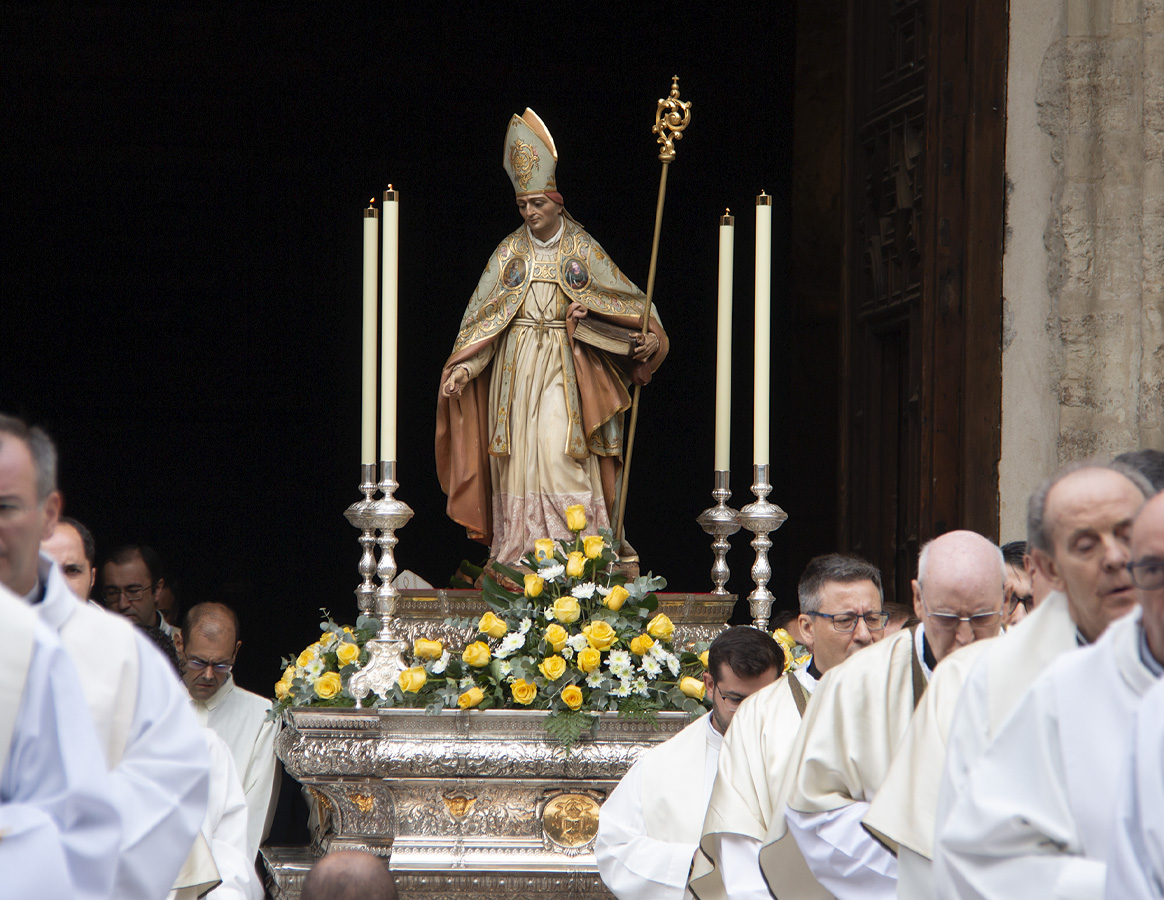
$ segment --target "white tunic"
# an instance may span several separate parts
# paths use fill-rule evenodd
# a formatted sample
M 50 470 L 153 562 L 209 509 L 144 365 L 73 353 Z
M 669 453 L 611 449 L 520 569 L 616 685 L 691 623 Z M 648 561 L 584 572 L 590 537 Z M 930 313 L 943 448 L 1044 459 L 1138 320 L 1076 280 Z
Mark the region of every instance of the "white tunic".
M 57 631 L 77 670 L 85 673 L 81 691 L 102 744 L 123 826 L 115 896 L 120 900 L 155 900 L 167 892 L 187 855 L 203 818 L 207 801 L 209 760 L 197 723 L 190 711 L 188 695 L 171 665 L 145 635 L 121 617 L 82 602 L 70 591 L 57 565 L 42 554 L 38 565 L 45 596 L 37 608 L 42 621 Z
M 1035 681 L 971 771 L 966 785 L 937 834 L 934 847 L 940 848 L 944 865 L 934 868 L 936 896 L 950 900 L 1035 898 L 1102 898 L 1108 844 L 1112 829 L 1121 768 L 1130 743 L 1133 717 L 1141 698 L 1158 679 L 1141 657 L 1140 610 L 1112 624 L 1097 644 L 1065 654 Z
M 1105 900 L 1164 900 L 1164 684 L 1158 684 L 1146 695 L 1139 708 L 1136 727 L 1117 809 L 1117 816 L 1109 849 Z
M 199 723 L 215 731 L 230 749 L 236 769 L 242 783 L 248 809 L 248 853 L 253 861 L 257 855 L 260 846 L 269 831 L 278 794 L 280 770 L 273 746 L 279 730 L 279 722 L 265 720 L 273 701 L 238 687 L 229 676 L 220 689 L 205 702 L 195 700 L 194 709 Z
M 694 721 L 675 737 L 643 754 L 627 772 L 601 808 L 595 851 L 597 864 L 604 884 L 620 900 L 678 900 L 689 895 L 685 890 L 693 856 L 698 847 L 700 830 L 714 778 L 722 739 L 707 714 Z
M 15 596 L 0 586 L 0 618 L 4 631 L 4 650 L 0 657 L 0 740 L 0 896 L 54 900 L 84 900 L 117 896 L 113 888 L 120 837 L 120 818 L 112 798 L 96 735 L 88 718 L 74 715 L 80 679 L 56 636 Z
M 903 631 L 859 652 L 825 674 L 809 706 L 793 754 L 797 770 L 786 808 L 786 822 L 816 879 L 837 898 L 893 898 L 896 893 L 897 864 L 894 856 L 859 824 L 885 779 L 930 673 L 923 660 L 924 627 L 919 625 L 916 631 Z
M 210 800 L 201 832 L 209 847 L 222 883 L 207 895 L 212 900 L 260 900 L 263 894 L 254 866 L 254 858 L 247 855 L 247 807 L 242 788 L 228 746 L 208 727 L 202 731 L 211 757 L 211 781 Z
M 804 669 L 789 673 L 742 701 L 726 734 L 700 844 L 702 852 L 696 861 L 690 890 L 701 900 L 766 900 L 771 896 L 758 857 L 773 821 L 783 822 L 785 776 L 801 718 L 800 706 L 815 689 L 817 681 Z M 798 853 L 794 852 L 792 860 L 776 867 L 782 900 L 825 895 L 812 878 Z

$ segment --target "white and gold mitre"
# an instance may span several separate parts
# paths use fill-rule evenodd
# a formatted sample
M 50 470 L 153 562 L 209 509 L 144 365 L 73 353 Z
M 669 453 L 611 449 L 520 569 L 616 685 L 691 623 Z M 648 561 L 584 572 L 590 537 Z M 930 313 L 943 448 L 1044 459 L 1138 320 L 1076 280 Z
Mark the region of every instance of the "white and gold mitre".
M 528 107 L 522 116 L 513 115 L 508 126 L 505 142 L 503 165 L 514 187 L 517 197 L 540 193 L 557 191 L 555 175 L 557 154 L 553 138 L 539 116 Z

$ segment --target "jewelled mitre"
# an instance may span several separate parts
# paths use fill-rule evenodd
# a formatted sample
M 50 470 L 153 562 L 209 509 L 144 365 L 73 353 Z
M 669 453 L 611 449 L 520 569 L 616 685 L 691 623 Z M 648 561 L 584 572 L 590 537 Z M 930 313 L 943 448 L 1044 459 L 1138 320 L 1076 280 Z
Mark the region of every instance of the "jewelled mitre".
M 557 191 L 555 174 L 557 159 L 556 148 L 552 137 L 540 117 L 528 107 L 522 116 L 513 115 L 508 126 L 505 143 L 503 166 L 513 185 L 517 197 Z

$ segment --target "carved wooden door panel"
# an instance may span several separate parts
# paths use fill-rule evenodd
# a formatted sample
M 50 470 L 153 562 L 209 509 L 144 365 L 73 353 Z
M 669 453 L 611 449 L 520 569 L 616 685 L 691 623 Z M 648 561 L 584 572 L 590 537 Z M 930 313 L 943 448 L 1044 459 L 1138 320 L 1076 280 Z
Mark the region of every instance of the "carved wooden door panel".
M 1001 281 L 1006 5 L 999 0 L 850 0 L 844 201 L 846 245 L 843 276 L 840 543 L 882 567 L 887 599 L 908 602 L 919 544 L 947 530 L 964 526 L 997 537 L 997 471 L 1001 386 Z

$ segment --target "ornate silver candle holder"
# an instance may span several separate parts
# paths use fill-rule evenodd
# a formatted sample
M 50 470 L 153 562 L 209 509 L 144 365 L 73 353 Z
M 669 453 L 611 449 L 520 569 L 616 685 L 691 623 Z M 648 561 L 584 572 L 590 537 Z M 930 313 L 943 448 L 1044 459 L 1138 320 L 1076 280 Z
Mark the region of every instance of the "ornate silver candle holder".
M 738 511 L 725 504 L 731 495 L 728 470 L 715 470 L 714 475 L 714 485 L 712 496 L 716 501 L 716 505 L 705 510 L 697 517 L 697 521 L 706 533 L 713 536 L 712 548 L 715 559 L 710 573 L 715 587 L 712 593 L 723 596 L 728 594 L 724 586 L 731 574 L 726 563 L 726 554 L 730 547 L 728 537 L 736 533 L 741 527 Z
M 360 543 L 362 552 L 358 568 L 363 580 L 355 591 L 360 612 L 380 619 L 380 629 L 377 637 L 367 643 L 369 655 L 367 664 L 349 680 L 348 690 L 356 699 L 357 709 L 370 691 L 382 696 L 392 689 L 400 672 L 407 668 L 405 655 L 410 644 L 398 631 L 395 616 L 398 592 L 392 583 L 398 571 L 393 551 L 398 541 L 394 533 L 411 519 L 414 510 L 392 495 L 399 485 L 395 478 L 397 461 L 382 461 L 381 466 L 381 482 L 374 484 L 375 465 L 363 465 L 361 489 L 365 499 L 352 504 L 344 514 L 350 523 L 361 531 Z M 377 543 L 380 551 L 378 564 L 371 548 Z M 377 489 L 384 495 L 378 499 L 372 499 Z M 373 581 L 373 573 L 380 581 L 377 587 Z
M 757 588 L 748 596 L 754 627 L 767 631 L 773 596 L 767 587 L 772 571 L 767 555 L 772 543 L 768 535 L 779 528 L 787 518 L 787 514 L 780 508 L 766 499 L 772 488 L 769 482 L 769 466 L 757 464 L 754 468 L 754 482 L 751 488 L 758 500 L 743 507 L 739 513 L 739 524 L 756 535 L 750 545 L 756 550 L 756 559 L 750 572 Z

